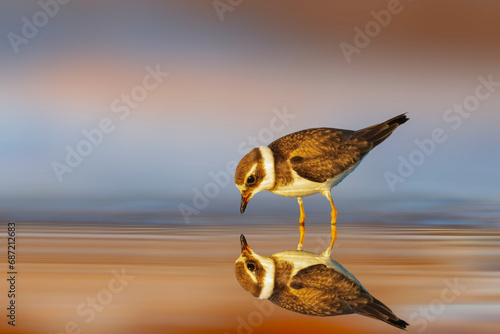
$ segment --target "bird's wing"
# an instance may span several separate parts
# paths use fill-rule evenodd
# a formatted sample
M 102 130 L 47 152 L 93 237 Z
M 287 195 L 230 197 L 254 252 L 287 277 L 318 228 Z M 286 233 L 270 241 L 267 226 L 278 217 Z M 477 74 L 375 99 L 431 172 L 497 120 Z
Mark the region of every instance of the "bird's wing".
M 324 182 L 337 176 L 355 166 L 367 153 L 386 139 L 400 125 L 405 123 L 408 119 L 404 113 L 384 122 L 356 131 L 331 128 L 316 128 L 299 131 L 279 138 L 268 146 L 276 153 L 277 160 L 287 160 L 298 175 L 310 181 L 317 182 Z
M 338 310 L 337 314 L 348 313 L 356 313 L 375 318 L 399 328 L 404 328 L 408 325 L 405 321 L 400 319 L 384 304 L 372 296 L 351 278 L 323 264 L 316 264 L 300 270 L 292 278 L 290 285 L 293 294 L 303 296 L 315 296 L 316 300 L 331 301 L 330 308 Z
M 368 143 L 362 140 L 352 138 L 353 131 L 324 128 L 317 128 L 319 129 L 310 130 L 299 136 L 298 144 L 290 153 L 288 158 L 292 168 L 298 175 L 308 180 L 316 182 L 323 182 L 343 173 L 358 163 L 362 157 L 361 153 L 365 148 Z

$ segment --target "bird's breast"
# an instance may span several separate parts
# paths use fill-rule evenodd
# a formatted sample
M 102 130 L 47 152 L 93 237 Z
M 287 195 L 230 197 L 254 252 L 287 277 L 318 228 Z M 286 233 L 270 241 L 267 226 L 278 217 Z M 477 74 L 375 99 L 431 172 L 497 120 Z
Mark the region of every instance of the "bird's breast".
M 270 190 L 272 192 L 279 195 L 287 197 L 302 197 L 312 195 L 321 192 L 323 183 L 312 182 L 304 179 L 302 180 L 295 180 L 290 184 L 278 186 Z
M 323 182 L 315 182 L 304 178 L 297 174 L 294 170 L 290 168 L 291 178 L 287 183 L 277 181 L 274 187 L 270 191 L 281 196 L 292 197 L 302 197 L 324 192 L 329 190 L 338 184 L 358 166 L 359 162 L 353 166 L 353 167 L 334 177 Z
M 337 178 L 331 179 L 324 182 L 316 182 L 308 180 L 300 176 L 294 171 L 292 169 L 292 178 L 291 182 L 285 184 L 276 182 L 275 187 L 269 190 L 274 193 L 282 196 L 291 197 L 302 197 L 311 195 L 319 193 L 326 190 L 330 190 L 336 183 Z

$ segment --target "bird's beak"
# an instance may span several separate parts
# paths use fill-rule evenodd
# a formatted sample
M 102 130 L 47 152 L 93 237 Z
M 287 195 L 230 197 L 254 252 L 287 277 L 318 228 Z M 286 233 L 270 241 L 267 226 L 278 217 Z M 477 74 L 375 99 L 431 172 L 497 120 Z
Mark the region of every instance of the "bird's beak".
M 251 194 L 245 195 L 242 194 L 241 197 L 240 213 L 243 214 L 245 211 L 247 205 L 251 197 Z
M 247 251 L 247 252 L 251 252 L 251 251 L 243 234 L 240 235 L 241 250 L 242 252 Z

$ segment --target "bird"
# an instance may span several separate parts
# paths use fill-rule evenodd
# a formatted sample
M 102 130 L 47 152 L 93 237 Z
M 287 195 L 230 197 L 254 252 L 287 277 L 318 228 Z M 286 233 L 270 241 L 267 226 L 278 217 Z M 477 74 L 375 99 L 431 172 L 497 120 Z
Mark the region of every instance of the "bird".
M 253 296 L 262 299 L 267 299 L 276 305 L 291 311 L 313 316 L 331 316 L 351 314 L 358 314 L 378 319 L 400 329 L 405 329 L 409 324 L 395 315 L 390 308 L 369 293 L 355 277 L 336 261 L 332 260 L 330 256 L 295 250 L 280 252 L 267 257 L 259 255 L 251 250 L 243 234 L 240 236 L 241 254 L 235 263 L 235 274 L 240 285 Z
M 356 131 L 332 128 L 313 128 L 291 133 L 276 140 L 267 146 L 262 146 L 254 148 L 241 159 L 237 166 L 235 173 L 235 184 L 241 194 L 240 213 L 244 213 L 250 199 L 259 192 L 265 190 L 283 196 L 297 198 L 300 210 L 299 225 L 300 236 L 297 250 L 302 250 L 305 233 L 305 214 L 303 206 L 303 197 L 319 193 L 323 195 L 329 200 L 331 207 L 331 242 L 324 255 L 330 255 L 337 236 L 336 222 L 337 218 L 337 210 L 333 202 L 331 194 L 331 188 L 338 184 L 356 168 L 370 151 L 384 141 L 399 125 L 404 124 L 409 118 L 403 113 L 384 122 Z

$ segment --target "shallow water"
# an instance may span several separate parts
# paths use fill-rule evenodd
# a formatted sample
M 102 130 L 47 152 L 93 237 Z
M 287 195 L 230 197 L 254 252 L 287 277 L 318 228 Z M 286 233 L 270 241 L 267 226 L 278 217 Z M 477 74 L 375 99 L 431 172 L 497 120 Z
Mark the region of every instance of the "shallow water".
M 295 248 L 298 241 L 298 227 L 296 223 L 274 223 L 274 217 L 242 218 L 243 224 L 232 224 L 214 216 L 198 218 L 201 223 L 184 224 L 85 222 L 53 222 L 17 221 L 18 299 L 16 333 L 57 333 L 81 330 L 81 333 L 297 333 L 313 330 L 318 333 L 387 333 L 400 331 L 380 321 L 357 315 L 322 318 L 293 313 L 252 297 L 239 286 L 234 276 L 234 261 L 239 255 L 239 234 L 244 233 L 252 249 L 263 256 Z M 432 216 L 433 212 L 404 216 L 402 212 L 387 215 L 374 212 L 363 222 L 339 222 L 339 236 L 331 256 L 357 277 L 372 294 L 390 307 L 400 317 L 410 323 L 409 333 L 498 333 L 500 329 L 500 232 L 496 214 L 479 215 L 476 224 L 471 224 L 474 215 L 454 214 L 458 221 L 454 222 L 450 214 L 437 214 L 439 223 L 428 224 L 422 217 Z M 305 251 L 322 252 L 329 242 L 329 224 L 318 222 L 306 225 Z M 5 333 L 12 329 L 3 321 L 0 328 Z M 404 223 L 395 223 L 396 217 L 404 217 Z M 122 282 L 116 279 L 118 273 L 122 273 Z M 3 243 L 7 236 L 4 232 L 0 237 Z M 464 215 L 469 224 L 462 223 Z M 5 282 L 2 289 L 8 291 Z

